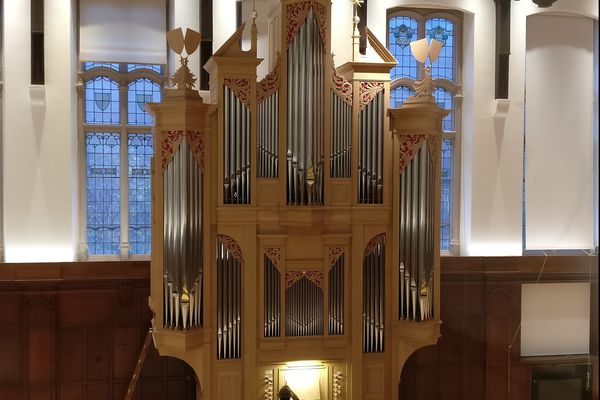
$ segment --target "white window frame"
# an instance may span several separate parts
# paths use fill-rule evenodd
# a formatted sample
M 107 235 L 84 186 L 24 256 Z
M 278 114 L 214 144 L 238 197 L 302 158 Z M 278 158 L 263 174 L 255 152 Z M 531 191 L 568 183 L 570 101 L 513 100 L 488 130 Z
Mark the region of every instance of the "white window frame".
M 77 88 L 78 100 L 78 154 L 79 174 L 78 178 L 79 190 L 79 238 L 77 250 L 77 259 L 81 261 L 86 260 L 150 260 L 150 254 L 130 254 L 129 229 L 129 185 L 129 179 L 127 171 L 128 161 L 128 134 L 135 133 L 152 134 L 153 125 L 128 125 L 128 94 L 129 84 L 141 78 L 149 79 L 163 88 L 167 78 L 155 71 L 148 69 L 137 69 L 127 72 L 127 63 L 112 63 L 119 65 L 119 71 L 106 67 L 100 67 L 84 70 L 84 62 L 80 62 L 79 67 Z M 89 255 L 87 239 L 87 198 L 86 165 L 86 134 L 89 132 L 116 133 L 120 135 L 120 201 L 120 235 L 119 254 L 101 255 Z M 119 90 L 119 124 L 85 124 L 85 86 L 86 82 L 101 76 L 110 79 L 117 83 Z M 166 65 L 161 65 L 164 75 L 166 72 Z
M 450 221 L 451 227 L 449 249 L 440 251 L 442 256 L 455 255 L 460 255 L 460 217 L 461 183 L 462 125 L 462 64 L 463 56 L 462 43 L 463 39 L 462 35 L 463 19 L 462 13 L 454 10 L 444 10 L 425 8 L 415 8 L 396 7 L 387 10 L 386 21 L 386 46 L 389 42 L 389 20 L 394 17 L 403 16 L 411 17 L 418 21 L 417 39 L 425 37 L 425 21 L 432 18 L 443 18 L 452 21 L 454 25 L 454 53 L 453 58 L 455 74 L 455 81 L 444 78 L 433 79 L 434 85 L 446 90 L 454 96 L 454 132 L 443 132 L 442 140 L 452 140 L 451 208 L 450 213 Z M 417 79 L 403 77 L 392 80 L 390 84 L 390 92 L 401 85 L 412 88 L 416 80 L 421 79 L 422 73 L 422 67 L 417 63 Z

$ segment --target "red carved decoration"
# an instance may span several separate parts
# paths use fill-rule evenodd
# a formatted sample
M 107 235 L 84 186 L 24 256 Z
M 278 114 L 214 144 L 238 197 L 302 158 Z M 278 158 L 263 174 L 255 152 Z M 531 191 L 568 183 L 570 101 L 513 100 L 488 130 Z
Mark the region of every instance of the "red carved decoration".
M 327 7 L 324 5 L 313 0 L 300 2 L 287 5 L 287 19 L 286 24 L 287 28 L 286 35 L 286 48 L 287 48 L 304 23 L 310 9 L 312 8 L 315 16 L 316 21 L 324 48 L 326 48 L 327 40 Z
M 281 255 L 280 250 L 279 248 L 266 248 L 264 252 L 265 254 L 269 259 L 276 267 L 280 266 Z
M 425 134 L 410 134 L 408 135 L 400 135 L 400 149 L 399 153 L 400 157 L 399 164 L 399 172 L 401 175 L 408 164 L 413 158 L 415 154 L 418 150 L 425 139 Z
M 305 2 L 293 3 L 287 5 L 287 21 L 286 25 L 287 29 L 286 34 L 286 49 L 291 42 L 293 38 L 297 33 L 304 22 L 309 11 L 311 7 L 311 1 L 303 1 Z
M 243 262 L 243 255 L 240 247 L 238 243 L 231 237 L 226 235 L 218 234 L 217 237 L 220 242 L 224 244 L 228 252 L 232 254 L 235 259 L 240 262 Z
M 352 106 L 352 98 L 353 88 L 351 84 L 342 76 L 338 74 L 336 69 L 333 67 L 332 80 L 332 89 L 344 102 L 350 106 Z
M 385 233 L 382 233 L 375 236 L 370 240 L 365 248 L 364 254 L 364 258 L 370 255 L 375 249 L 379 244 L 381 244 L 385 243 Z
M 360 98 L 359 106 L 359 110 L 362 111 L 375 97 L 378 93 L 384 89 L 384 82 L 372 82 L 361 82 L 359 88 L 359 100 Z
M 224 83 L 229 89 L 233 91 L 234 95 L 247 107 L 250 107 L 250 82 L 248 79 L 228 78 L 224 79 Z
M 259 103 L 276 91 L 279 87 L 279 55 L 278 57 L 275 66 L 272 71 L 268 74 L 258 83 L 257 92 L 257 99 Z
M 285 278 L 286 284 L 286 288 L 290 288 L 292 286 L 300 279 L 305 276 L 308 279 L 314 283 L 320 288 L 324 287 L 323 286 L 323 271 L 286 271 Z
M 196 131 L 183 131 L 181 130 L 177 131 L 163 131 L 161 147 L 162 151 L 161 158 L 161 165 L 164 170 L 182 142 L 184 137 L 187 137 L 196 160 L 196 161 L 202 170 L 204 166 L 204 137 L 202 132 Z
M 330 247 L 329 250 L 328 258 L 329 264 L 330 267 L 334 265 L 342 255 L 344 252 L 344 248 L 342 247 Z

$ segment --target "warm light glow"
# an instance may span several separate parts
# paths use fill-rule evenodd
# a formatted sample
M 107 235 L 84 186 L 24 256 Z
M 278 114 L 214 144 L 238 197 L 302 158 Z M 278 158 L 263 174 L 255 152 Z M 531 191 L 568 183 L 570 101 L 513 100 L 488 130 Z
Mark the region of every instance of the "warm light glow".
M 302 400 L 321 400 L 320 387 L 320 377 L 321 369 L 325 367 L 317 361 L 311 360 L 303 360 L 286 363 L 288 368 L 283 370 L 284 376 L 284 384 L 288 385 L 293 392 Z
M 18 263 L 37 262 L 68 262 L 74 260 L 74 249 L 70 246 L 35 246 L 7 246 L 5 250 L 5 258 L 6 262 Z

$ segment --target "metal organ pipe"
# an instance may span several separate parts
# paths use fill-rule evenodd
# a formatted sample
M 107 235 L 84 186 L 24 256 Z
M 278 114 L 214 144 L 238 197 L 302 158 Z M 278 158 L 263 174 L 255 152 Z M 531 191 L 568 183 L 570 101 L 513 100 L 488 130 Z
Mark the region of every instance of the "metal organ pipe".
M 202 212 L 203 206 L 202 201 L 203 175 L 185 135 L 180 145 L 167 165 L 163 178 L 164 225 L 163 230 L 164 301 L 165 327 L 177 329 L 185 329 L 202 325 Z
M 384 94 L 381 90 L 374 98 L 359 114 L 359 140 L 358 181 L 359 186 L 358 191 L 358 203 L 375 204 L 381 204 L 383 200 L 382 192 L 383 188 L 382 172 L 383 168 L 383 126 L 384 104 Z
M 224 204 L 250 204 L 250 183 L 251 179 L 250 150 L 250 111 L 228 86 L 224 86 L 223 135 L 223 176 Z
M 287 203 L 295 205 L 302 205 L 323 204 L 323 90 L 324 86 L 323 61 L 324 49 L 312 10 L 310 10 L 305 22 L 289 45 L 288 50 L 288 79 L 287 84 L 288 90 L 287 159 Z
M 265 254 L 264 259 L 264 320 L 265 322 L 264 337 L 276 337 L 280 336 L 279 332 L 280 320 L 280 273 L 276 266 L 272 262 Z
M 314 336 L 323 334 L 323 290 L 305 276 L 303 276 L 286 289 L 286 305 L 285 309 L 286 315 L 286 336 Z
M 399 314 L 400 319 L 419 321 L 427 320 L 433 318 L 433 279 L 435 216 L 435 173 L 431 159 L 427 140 L 424 140 L 414 157 L 406 166 L 400 177 L 400 211 L 399 215 L 400 239 L 399 245 L 400 273 L 399 291 L 400 295 Z
M 330 270 L 329 275 L 329 335 L 341 335 L 345 332 L 343 331 L 344 323 L 344 255 L 342 254 Z
M 219 239 L 217 239 L 217 359 L 233 359 L 240 358 L 241 338 L 241 262 L 230 252 L 225 244 Z
M 369 254 L 365 255 L 363 262 L 363 352 L 384 352 L 384 346 L 385 292 L 385 242 L 382 240 L 374 246 L 374 248 Z
M 258 153 L 258 164 L 257 173 L 259 178 L 274 178 L 278 177 L 278 114 L 279 110 L 278 103 L 278 92 L 277 90 L 258 104 L 258 113 L 259 117 L 258 124 L 258 137 L 257 141 Z
M 332 178 L 350 178 L 351 146 L 351 106 L 346 103 L 336 94 L 332 92 L 331 101 L 332 106 L 331 127 L 331 145 L 330 166 Z

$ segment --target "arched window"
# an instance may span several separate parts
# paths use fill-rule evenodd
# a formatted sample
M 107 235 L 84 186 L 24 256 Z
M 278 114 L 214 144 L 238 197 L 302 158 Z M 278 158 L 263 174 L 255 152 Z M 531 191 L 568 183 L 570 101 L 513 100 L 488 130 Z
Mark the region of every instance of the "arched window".
M 80 147 L 84 168 L 80 178 L 81 194 L 81 213 L 79 258 L 114 255 L 125 259 L 132 255 L 148 255 L 150 251 L 150 163 L 153 152 L 151 129 L 153 118 L 145 111 L 145 102 L 161 102 L 162 66 L 155 65 L 83 62 L 81 76 L 82 83 L 81 100 Z
M 438 60 L 432 65 L 431 76 L 437 88 L 434 92 L 434 96 L 439 106 L 452 111 L 443 120 L 442 164 L 441 223 L 441 252 L 458 252 L 459 191 L 460 151 L 455 149 L 459 149 L 460 140 L 461 64 L 462 59 L 460 45 L 462 17 L 460 13 L 444 10 L 396 8 L 388 11 L 387 46 L 399 63 L 391 71 L 391 83 L 390 108 L 399 108 L 408 97 L 414 95 L 413 84 L 422 77 L 422 68 L 410 53 L 410 42 L 424 38 L 440 40 L 443 44 Z

